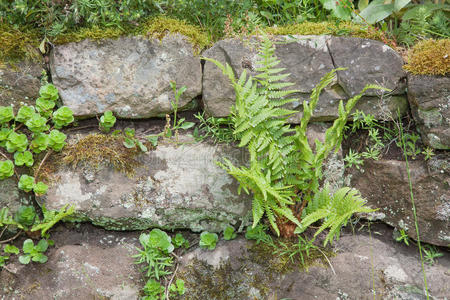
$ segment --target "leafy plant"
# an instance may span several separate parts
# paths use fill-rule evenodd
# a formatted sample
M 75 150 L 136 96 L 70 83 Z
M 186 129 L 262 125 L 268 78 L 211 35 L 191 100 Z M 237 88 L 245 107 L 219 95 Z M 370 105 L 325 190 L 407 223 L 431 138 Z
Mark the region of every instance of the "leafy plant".
M 184 295 L 185 291 L 185 284 L 184 280 L 180 279 L 177 279 L 176 282 L 171 284 L 168 290 L 176 295 Z
M 431 159 L 435 154 L 432 148 L 428 147 L 427 147 L 421 152 L 424 156 L 424 159 L 427 160 Z
M 177 248 L 182 247 L 187 249 L 188 247 L 189 249 L 189 241 L 186 240 L 181 233 L 177 233 L 172 241 L 173 245 Z
M 123 145 L 127 148 L 135 148 L 136 146 L 143 152 L 147 152 L 148 150 L 146 146 L 138 139 L 135 136 L 135 130 L 131 128 L 125 128 L 124 133 L 124 138 Z M 117 131 L 116 134 L 120 133 L 120 131 Z
M 14 162 L 16 166 L 21 166 L 25 165 L 25 166 L 29 167 L 33 166 L 34 162 L 33 156 L 31 152 L 29 151 L 26 151 L 22 152 L 16 152 L 14 155 Z
M 398 242 L 402 242 L 409 246 L 409 237 L 406 233 L 404 229 L 399 229 L 398 231 L 394 231 L 394 234 L 397 233 L 397 236 L 395 236 L 395 240 Z
M 164 288 L 157 280 L 153 279 L 149 279 L 146 283 L 142 291 L 145 295 L 146 296 L 142 298 L 146 300 L 164 299 L 163 297 L 165 289 Z
M 44 263 L 48 260 L 47 256 L 43 254 L 47 249 L 49 245 L 46 239 L 41 239 L 36 246 L 31 239 L 28 239 L 24 241 L 22 251 L 23 249 L 24 255 L 19 256 L 19 262 L 23 264 L 27 264 L 31 261 L 42 263 Z
M 350 168 L 350 167 L 354 166 L 358 169 L 363 165 L 363 161 L 361 157 L 362 155 L 359 153 L 353 152 L 352 148 L 351 150 L 350 148 L 349 151 L 347 155 L 345 156 L 344 160 L 346 164 L 345 165 L 346 168 Z
M 200 240 L 199 245 L 201 248 L 205 248 L 210 250 L 214 250 L 216 246 L 216 244 L 218 240 L 218 235 L 214 233 L 204 232 L 202 232 L 200 236 Z
M 37 231 L 41 231 L 41 236 L 46 236 L 47 231 L 64 218 L 68 217 L 74 213 L 74 207 L 72 206 L 68 209 L 68 204 L 64 206 L 58 211 L 55 211 L 47 210 L 44 205 L 40 208 L 42 208 L 43 216 L 44 217 L 42 221 L 38 222 L 31 228 L 31 232 Z
M 247 229 L 245 234 L 245 238 L 249 240 L 256 240 L 256 244 L 258 244 L 262 242 L 266 244 L 271 244 L 273 243 L 272 238 L 269 234 L 266 233 L 267 227 L 261 224 L 259 224 L 254 227 L 250 226 Z
M 111 128 L 115 125 L 116 119 L 112 112 L 113 111 L 106 111 L 100 118 L 99 127 L 101 131 L 106 133 L 110 131 Z
M 425 245 L 423 249 L 424 253 L 424 258 L 426 263 L 430 265 L 432 265 L 435 263 L 435 259 L 443 256 L 443 253 L 438 252 L 434 246 L 432 245 Z
M 327 228 L 329 228 L 329 231 L 324 242 L 324 245 L 332 241 L 339 238 L 341 227 L 346 225 L 353 214 L 357 212 L 371 212 L 375 210 L 366 207 L 363 205 L 367 202 L 362 198 L 357 190 L 347 187 L 341 188 L 332 195 L 330 194 L 329 187 L 325 186 L 320 192 L 315 195 L 314 199 L 310 202 L 303 212 L 301 224 L 296 230 L 296 233 L 302 233 L 310 225 L 322 219 L 325 220 L 315 234 L 314 237 Z
M 8 244 L 3 248 L 3 252 L 6 254 L 19 254 L 19 249 L 16 247 Z M 5 266 L 6 262 L 9 258 L 9 256 L 5 255 L 0 255 L 0 268 L 4 266 Z
M 280 256 L 287 255 L 289 259 L 293 262 L 295 257 L 298 256 L 300 259 L 302 265 L 305 265 L 305 258 L 310 257 L 310 251 L 319 248 L 311 242 L 313 241 L 309 241 L 303 238 L 299 234 L 298 238 L 298 242 L 293 245 L 288 244 L 280 241 L 279 244 L 281 247 L 274 249 L 274 253 Z
M 37 217 L 35 209 L 33 206 L 20 206 L 15 215 L 14 218 L 15 221 L 25 227 L 28 227 L 33 225 Z
M 63 106 L 57 109 L 53 114 L 53 119 L 52 119 L 55 125 L 55 128 L 61 128 L 68 125 L 74 121 L 73 113 L 71 109 L 69 107 Z
M 12 161 L 11 160 L 7 160 L 5 161 L 0 161 L 0 180 L 2 180 L 12 176 L 14 173 L 14 165 Z
M 236 238 L 237 234 L 235 233 L 235 229 L 233 227 L 229 226 L 227 227 L 226 227 L 223 233 L 224 239 L 227 240 L 231 240 Z
M 339 116 L 325 134 L 325 139 L 323 143 L 316 140 L 315 152 L 309 146 L 306 134 L 306 129 L 322 90 L 333 81 L 337 69 L 327 73 L 313 90 L 309 101 L 303 101 L 303 114 L 300 125 L 293 129 L 288 125 L 287 118 L 296 111 L 281 108 L 286 104 L 296 100 L 289 98 L 296 90 L 285 90 L 293 84 L 283 81 L 289 74 L 280 74 L 284 69 L 276 67 L 279 63 L 274 54 L 275 48 L 269 38 L 264 36 L 260 47 L 257 76 L 247 78 L 245 70 L 238 80 L 229 64 L 225 66 L 215 60 L 203 58 L 216 64 L 231 81 L 236 97 L 236 102 L 231 109 L 231 115 L 234 125 L 234 134 L 240 138 L 240 147 L 246 147 L 250 154 L 249 167 L 243 166 L 237 167 L 230 161 L 225 159 L 220 165 L 241 183 L 238 191 L 253 192 L 253 228 L 257 225 L 265 213 L 270 224 L 276 233 L 280 234 L 277 222 L 286 225 L 284 220 L 288 220 L 299 227 L 303 210 L 319 191 L 319 183 L 322 177 L 323 162 L 334 149 L 338 149 L 342 141 L 344 127 L 351 111 L 367 89 L 385 89 L 376 85 L 368 85 L 356 96 L 348 100 L 345 106 L 340 101 L 339 108 Z M 352 213 L 366 210 L 359 197 L 347 197 L 345 203 L 347 207 L 340 208 Z M 336 224 L 344 224 L 340 218 Z M 332 218 L 338 215 L 327 215 Z M 335 230 L 332 236 L 337 236 Z M 294 205 L 299 201 L 301 205 Z M 325 224 L 330 224 L 328 219 Z M 286 229 L 287 235 L 290 230 Z
M 172 258 L 168 255 L 175 249 L 171 242 L 171 238 L 165 232 L 158 229 L 153 229 L 149 234 L 141 233 L 139 240 L 144 249 L 137 249 L 140 253 L 134 256 L 137 264 L 144 264 L 143 269 L 146 273 L 147 277 L 159 280 L 161 277 L 172 273 L 166 269 L 172 265 Z
M 212 117 L 205 118 L 204 113 L 199 113 L 194 116 L 201 122 L 199 126 L 195 128 L 194 137 L 198 140 L 202 140 L 208 137 L 211 137 L 215 143 L 230 143 L 236 141 L 236 139 L 233 133 L 233 126 L 231 118 L 227 117 L 218 118 Z

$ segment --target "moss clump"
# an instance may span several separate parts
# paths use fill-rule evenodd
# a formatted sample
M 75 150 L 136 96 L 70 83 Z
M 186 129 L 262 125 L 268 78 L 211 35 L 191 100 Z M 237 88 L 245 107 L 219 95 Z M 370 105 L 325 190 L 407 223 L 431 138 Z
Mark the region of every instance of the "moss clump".
M 123 142 L 124 138 L 121 136 L 115 136 L 99 134 L 90 134 L 83 138 L 73 145 L 67 145 L 62 152 L 62 161 L 66 164 L 70 165 L 74 168 L 76 168 L 81 164 L 86 164 L 94 168 L 98 169 L 100 165 L 107 163 L 113 166 L 117 171 L 122 172 L 130 176 L 134 175 L 134 169 L 139 166 L 139 162 L 134 158 L 141 152 L 136 148 L 131 148 L 131 149 L 124 147 Z
M 356 37 L 371 39 L 383 41 L 383 37 L 381 32 L 376 30 L 367 30 L 367 28 L 350 22 L 341 22 L 338 27 L 335 23 L 327 22 L 313 23 L 315 22 L 304 22 L 299 24 L 295 24 L 277 27 L 270 27 L 263 29 L 268 33 L 274 35 L 340 35 L 338 36 L 344 35 Z
M 407 63 L 404 67 L 404 69 L 415 75 L 445 75 L 450 73 L 450 39 L 442 39 L 440 40 L 425 40 L 418 43 L 411 49 L 408 52 L 407 59 Z
M 138 29 L 138 33 L 147 37 L 160 39 L 160 40 L 170 33 L 178 33 L 183 35 L 187 37 L 189 41 L 195 48 L 197 52 L 203 49 L 210 44 L 207 34 L 202 31 L 199 26 L 190 25 L 183 21 L 175 19 L 164 17 L 157 17 L 149 19 L 142 24 Z
M 116 39 L 125 34 L 127 32 L 121 27 L 107 27 L 93 26 L 86 28 L 80 28 L 79 30 L 63 34 L 61 34 L 54 38 L 52 42 L 55 44 L 63 44 L 71 42 L 79 42 L 85 39 L 97 40 L 109 38 Z
M 31 31 L 23 30 L 16 29 L 6 24 L 0 24 L 0 62 L 15 62 L 19 60 L 26 59 L 33 61 L 37 61 L 41 56 L 38 49 L 40 42 L 39 37 L 36 33 Z
M 150 38 L 156 38 L 160 40 L 170 33 L 178 33 L 187 37 L 189 41 L 195 48 L 197 52 L 198 52 L 210 44 L 207 36 L 199 27 L 187 24 L 186 22 L 174 19 L 163 17 L 156 17 L 154 18 L 147 19 L 138 26 L 124 25 L 120 27 L 104 27 L 94 26 L 86 28 L 81 28 L 75 31 L 64 34 L 61 34 L 54 39 L 52 43 L 59 44 L 63 44 L 71 42 L 78 42 L 85 39 L 98 40 L 107 38 L 116 39 L 123 35 L 141 35 Z

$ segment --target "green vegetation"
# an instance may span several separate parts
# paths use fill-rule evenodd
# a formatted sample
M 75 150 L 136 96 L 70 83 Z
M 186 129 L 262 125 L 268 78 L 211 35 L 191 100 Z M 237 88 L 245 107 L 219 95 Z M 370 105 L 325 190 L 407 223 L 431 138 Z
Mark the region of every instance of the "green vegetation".
M 200 240 L 199 245 L 201 248 L 209 249 L 210 250 L 214 250 L 216 246 L 216 244 L 218 240 L 218 235 L 214 233 L 204 232 L 202 232 L 200 236 Z
M 425 40 L 418 43 L 408 52 L 407 63 L 404 67 L 404 69 L 413 74 L 418 75 L 445 75 L 450 73 L 450 61 L 449 59 L 450 39 L 437 40 Z
M 224 66 L 217 61 L 205 58 L 214 63 L 228 76 L 235 90 L 236 103 L 231 109 L 231 118 L 234 124 L 234 134 L 240 138 L 239 147 L 246 147 L 250 154 L 250 166 L 235 167 L 232 162 L 225 159 L 221 166 L 239 181 L 241 190 L 253 193 L 253 226 L 258 225 L 264 213 L 276 233 L 280 235 L 280 228 L 283 236 L 291 236 L 297 226 L 305 230 L 300 223 L 311 220 L 303 213 L 307 212 L 314 216 L 318 215 L 319 206 L 315 207 L 313 199 L 319 192 L 319 182 L 322 177 L 322 168 L 323 162 L 333 150 L 339 146 L 342 140 L 344 127 L 350 112 L 366 90 L 371 88 L 384 89 L 375 85 L 367 85 L 360 94 L 348 100 L 346 106 L 341 102 L 339 106 L 339 117 L 326 132 L 324 143 L 317 141 L 314 153 L 309 145 L 306 136 L 306 129 L 321 92 L 334 78 L 336 70 L 325 75 L 312 93 L 310 101 L 303 102 L 303 114 L 300 126 L 291 129 L 287 123 L 288 117 L 296 111 L 280 108 L 285 104 L 296 100 L 288 97 L 297 91 L 284 89 L 294 84 L 287 82 L 280 82 L 289 75 L 280 73 L 283 69 L 275 67 L 280 63 L 274 55 L 275 49 L 271 41 L 266 36 L 260 46 L 257 76 L 247 78 L 245 71 L 238 80 L 229 65 Z M 348 188 L 342 196 L 339 192 L 339 199 L 347 199 L 337 212 L 323 211 L 320 219 L 326 219 L 326 227 L 332 225 L 333 236 L 339 237 L 335 230 L 340 230 L 340 226 L 346 223 L 352 213 L 369 210 L 363 206 L 364 201 Z M 326 204 L 332 204 L 334 198 L 329 196 Z M 303 209 L 312 203 L 311 209 Z M 330 238 L 324 242 L 331 242 Z
M 171 269 L 174 264 L 173 257 L 179 257 L 173 254 L 175 247 L 188 247 L 188 243 L 181 234 L 177 234 L 174 240 L 165 232 L 159 229 L 153 229 L 150 233 L 146 234 L 146 233 L 141 234 L 139 240 L 143 249 L 137 248 L 138 254 L 133 256 L 136 260 L 136 264 L 142 265 L 142 271 L 145 272 L 145 276 L 147 281 L 142 291 L 144 295 L 143 299 L 153 300 L 164 299 L 169 296 L 182 295 L 185 293 L 184 280 L 178 279 L 172 284 L 173 276 L 168 285 L 164 286 L 161 285 L 161 280 L 172 273 Z

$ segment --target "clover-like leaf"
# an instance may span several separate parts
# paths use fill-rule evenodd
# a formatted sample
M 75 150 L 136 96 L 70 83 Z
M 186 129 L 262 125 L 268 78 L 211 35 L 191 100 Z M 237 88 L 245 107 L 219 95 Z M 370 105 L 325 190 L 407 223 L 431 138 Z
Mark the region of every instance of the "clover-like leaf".
M 51 85 L 50 83 L 45 85 L 40 88 L 39 93 L 41 97 L 47 100 L 56 101 L 58 98 L 58 91 L 56 87 L 52 84 Z
M 235 233 L 235 229 L 233 227 L 229 226 L 224 230 L 224 239 L 227 240 L 231 240 L 235 238 L 236 238 L 237 234 Z
M 19 122 L 24 123 L 28 120 L 36 113 L 34 107 L 25 105 L 26 106 L 23 106 L 19 109 L 16 117 L 15 118 L 16 121 Z
M 167 253 L 171 253 L 174 249 L 174 247 L 171 242 L 171 237 L 165 232 L 159 229 L 154 229 L 149 233 L 148 242 L 150 247 L 159 249 L 160 250 Z
M 29 151 L 25 151 L 23 152 L 16 152 L 14 155 L 14 162 L 16 166 L 21 166 L 26 165 L 27 167 L 31 167 L 34 163 L 34 161 L 32 153 Z
M 45 252 L 48 248 L 48 243 L 46 239 L 41 239 L 35 247 L 36 251 L 43 252 Z
M 202 232 L 200 236 L 200 240 L 199 245 L 201 248 L 206 248 L 210 250 L 214 250 L 216 246 L 216 244 L 218 240 L 218 235 L 214 233 L 204 232 Z
M 43 98 L 38 98 L 36 101 L 36 109 L 42 117 L 48 118 L 50 117 L 55 106 L 56 105 L 54 101 L 45 99 Z
M 58 130 L 56 129 L 55 129 L 51 131 L 48 137 L 49 137 L 48 144 L 49 147 L 56 151 L 60 151 L 65 145 L 66 135 Z
M 14 115 L 12 106 L 0 106 L 0 124 L 6 123 L 14 119 Z
M 24 134 L 18 134 L 14 132 L 11 132 L 8 136 L 8 138 L 6 142 L 6 148 L 9 153 L 12 153 L 16 151 L 22 152 L 26 151 L 28 144 L 28 140 L 26 135 Z
M 7 160 L 5 161 L 0 161 L 0 180 L 2 180 L 12 176 L 14 173 L 14 165 L 12 161 L 11 160 Z
M 31 206 L 20 206 L 14 216 L 15 221 L 20 224 L 26 226 L 30 226 L 34 224 L 36 217 L 36 212 L 34 207 L 30 205 Z
M 112 111 L 106 111 L 100 118 L 99 126 L 101 131 L 105 132 L 106 133 L 110 131 L 110 130 L 114 125 L 116 121 L 116 117 L 113 115 Z
M 30 119 L 27 120 L 25 124 L 30 131 L 34 133 L 40 133 L 49 129 L 49 125 L 47 125 L 47 119 L 38 114 L 33 114 Z
M 22 255 L 24 256 L 19 256 L 19 262 L 22 264 L 28 264 L 31 260 L 31 255 Z
M 33 188 L 34 184 L 34 177 L 27 175 L 21 175 L 18 185 L 19 189 L 20 189 L 26 192 L 30 192 Z
M 35 194 L 39 196 L 42 195 L 46 194 L 48 189 L 48 185 L 47 185 L 42 182 L 37 182 L 33 187 L 33 192 L 34 190 Z
M 49 138 L 47 134 L 43 133 L 38 133 L 40 134 L 36 134 L 30 144 L 30 150 L 31 150 L 35 153 L 39 153 L 47 149 L 49 141 Z
M 34 244 L 32 240 L 30 239 L 26 239 L 23 244 L 23 248 L 22 249 L 24 253 L 28 253 L 29 254 L 33 252 L 34 248 Z
M 54 123 L 56 128 L 60 128 L 68 125 L 74 121 L 73 113 L 71 109 L 70 108 L 66 106 L 62 106 L 57 110 L 53 113 L 53 115 L 52 119 Z

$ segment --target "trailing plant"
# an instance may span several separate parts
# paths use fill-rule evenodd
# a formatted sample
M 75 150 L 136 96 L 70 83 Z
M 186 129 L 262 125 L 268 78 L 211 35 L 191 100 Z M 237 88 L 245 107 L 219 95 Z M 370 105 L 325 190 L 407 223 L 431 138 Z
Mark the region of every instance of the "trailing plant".
M 38 154 L 46 150 L 61 151 L 65 144 L 66 135 L 58 130 L 63 127 L 68 125 L 74 121 L 73 112 L 67 107 L 63 106 L 54 111 L 58 97 L 58 92 L 55 86 L 51 84 L 44 84 L 39 91 L 39 97 L 36 101 L 36 105 L 32 106 L 22 105 L 15 114 L 12 106 L 0 106 L 0 154 L 5 160 L 0 161 L 0 180 L 10 177 L 16 172 L 14 166 L 25 166 L 30 168 L 34 166 L 35 160 L 33 154 Z M 24 174 L 20 176 L 17 172 L 18 188 L 28 193 L 32 191 L 37 195 L 42 195 L 46 193 L 48 186 L 37 179 L 40 165 L 34 175 Z M 9 156 L 1 150 L 5 149 Z M 54 124 L 51 128 L 50 120 Z
M 294 83 L 284 81 L 290 74 L 282 74 L 283 68 L 276 68 L 280 61 L 274 55 L 275 47 L 266 35 L 260 45 L 257 73 L 255 77 L 247 77 L 245 70 L 238 80 L 229 64 L 225 66 L 213 59 L 203 58 L 216 64 L 231 81 L 236 97 L 236 102 L 231 109 L 231 117 L 235 127 L 234 133 L 240 140 L 239 146 L 247 148 L 250 155 L 249 166 L 236 166 L 230 161 L 226 159 L 219 165 L 240 182 L 239 193 L 242 189 L 247 193 L 253 192 L 253 226 L 258 225 L 264 213 L 275 233 L 280 234 L 280 224 L 285 236 L 291 236 L 296 226 L 300 226 L 304 209 L 319 191 L 323 162 L 334 149 L 338 149 L 342 141 L 344 127 L 351 110 L 367 89 L 385 89 L 376 85 L 368 85 L 356 96 L 348 100 L 345 106 L 341 100 L 339 107 L 339 116 L 325 134 L 325 142 L 316 141 L 315 151 L 309 146 L 306 134 L 307 127 L 322 90 L 333 81 L 337 69 L 327 73 L 313 90 L 309 101 L 303 101 L 303 114 L 300 125 L 292 129 L 287 122 L 288 117 L 297 111 L 283 109 L 283 105 L 296 100 L 289 97 L 297 90 L 285 90 Z M 345 207 L 341 207 L 338 214 L 321 215 L 327 220 L 325 224 L 343 224 L 349 212 L 367 211 L 358 197 L 349 197 Z M 333 226 L 333 236 L 338 236 Z M 329 220 L 336 217 L 334 221 Z
M 209 250 L 214 250 L 216 246 L 216 244 L 218 240 L 218 235 L 214 233 L 204 232 L 202 232 L 200 236 L 200 240 L 199 245 L 201 248 L 205 248 Z

